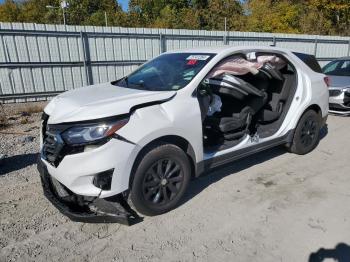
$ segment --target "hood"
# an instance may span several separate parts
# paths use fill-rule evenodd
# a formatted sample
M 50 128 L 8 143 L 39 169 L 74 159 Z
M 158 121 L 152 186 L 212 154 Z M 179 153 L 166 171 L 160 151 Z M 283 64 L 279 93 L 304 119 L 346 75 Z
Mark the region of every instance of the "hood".
M 81 88 L 69 91 L 55 97 L 47 106 L 44 111 L 50 116 L 48 123 L 53 124 L 90 120 L 114 116 L 129 113 L 131 108 L 138 105 L 146 103 L 160 101 L 169 99 L 177 93 L 174 91 L 151 91 L 139 90 L 115 86 L 110 83 L 103 83 L 105 84 L 100 84 Z
M 350 87 L 350 76 L 342 76 L 326 75 L 329 77 L 330 81 L 330 87 Z

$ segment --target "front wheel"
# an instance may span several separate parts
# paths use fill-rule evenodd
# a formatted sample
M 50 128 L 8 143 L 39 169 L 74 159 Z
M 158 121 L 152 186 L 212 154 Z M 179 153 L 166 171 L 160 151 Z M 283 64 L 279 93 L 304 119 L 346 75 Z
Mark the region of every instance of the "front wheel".
M 183 150 L 176 146 L 171 144 L 162 144 L 152 147 L 148 152 L 144 154 L 136 169 L 130 193 L 130 198 L 137 211 L 145 215 L 153 216 L 154 215 L 158 215 L 169 211 L 177 206 L 181 198 L 184 194 L 189 183 L 191 175 L 191 167 L 188 157 Z
M 297 154 L 302 155 L 306 154 L 310 152 L 318 145 L 320 139 L 321 119 L 319 114 L 313 110 L 309 110 L 304 113 L 300 119 L 295 131 L 292 143 L 287 147 L 288 151 Z

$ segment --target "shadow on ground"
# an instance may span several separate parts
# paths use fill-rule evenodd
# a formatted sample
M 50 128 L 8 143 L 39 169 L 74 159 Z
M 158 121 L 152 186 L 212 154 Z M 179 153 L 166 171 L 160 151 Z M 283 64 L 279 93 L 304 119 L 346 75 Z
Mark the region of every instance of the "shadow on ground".
M 350 246 L 344 243 L 340 243 L 333 249 L 326 249 L 322 248 L 320 249 L 316 252 L 311 254 L 309 258 L 309 262 L 318 262 L 329 261 L 329 259 L 333 259 L 334 261 L 341 262 L 349 262 L 350 260 Z
M 288 152 L 284 146 L 280 146 L 266 150 L 244 158 L 237 160 L 225 165 L 221 166 L 210 171 L 196 179 L 191 182 L 187 191 L 181 203 L 181 205 L 185 203 L 195 196 L 201 192 L 210 185 L 219 181 L 228 175 L 232 175 L 248 168 L 259 164 L 284 154 Z M 328 128 L 326 124 L 320 131 L 320 140 L 324 139 L 328 133 Z
M 328 124 L 326 124 L 320 131 L 320 140 L 321 140 L 327 136 L 328 134 Z
M 37 161 L 38 154 L 36 153 L 32 153 L 30 154 L 26 154 L 11 156 L 4 159 L 0 161 L 0 176 L 5 175 L 11 172 L 19 170 L 31 165 L 35 164 Z
M 252 157 L 247 157 L 240 160 L 234 161 L 232 163 L 216 168 L 200 177 L 192 181 L 191 182 L 187 191 L 183 199 L 182 204 L 186 202 L 198 194 L 210 185 L 219 181 L 225 177 L 229 175 L 233 175 L 241 171 L 269 160 L 273 158 L 277 157 L 286 153 L 286 149 L 283 147 L 278 147 L 276 148 L 270 149 L 256 154 Z

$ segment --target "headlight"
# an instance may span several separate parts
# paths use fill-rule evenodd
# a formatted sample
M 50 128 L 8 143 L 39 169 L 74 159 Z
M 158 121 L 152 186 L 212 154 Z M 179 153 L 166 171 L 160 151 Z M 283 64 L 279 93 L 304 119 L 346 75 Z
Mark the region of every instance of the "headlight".
M 118 130 L 122 128 L 122 127 L 128 123 L 128 119 L 123 119 L 118 121 L 109 123 L 87 124 L 86 125 L 76 126 L 70 128 L 61 134 L 64 141 L 68 144 L 73 145 L 79 145 L 96 143 L 102 141 L 102 140 L 111 136 Z

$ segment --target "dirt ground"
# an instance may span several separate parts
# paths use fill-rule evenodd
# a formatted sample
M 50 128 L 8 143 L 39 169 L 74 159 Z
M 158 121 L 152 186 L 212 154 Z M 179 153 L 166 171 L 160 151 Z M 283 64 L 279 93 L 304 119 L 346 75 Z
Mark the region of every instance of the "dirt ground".
M 269 261 L 324 261 L 323 258 L 334 257 L 343 262 L 350 261 L 350 118 L 330 116 L 328 123 L 328 133 L 324 130 L 323 137 L 317 149 L 304 157 L 286 153 L 282 147 L 270 150 L 234 163 L 191 182 L 190 187 L 182 205 L 169 213 L 155 217 L 146 217 L 143 222 L 130 227 L 114 224 L 94 224 L 74 223 L 59 213 L 43 196 L 35 163 L 39 145 L 39 113 L 32 113 L 27 122 L 21 124 L 21 116 L 17 115 L 12 119 L 9 127 L 0 131 L 0 154 L 7 155 L 0 163 L 0 261 Z M 20 134 L 7 134 L 12 132 L 19 132 Z

